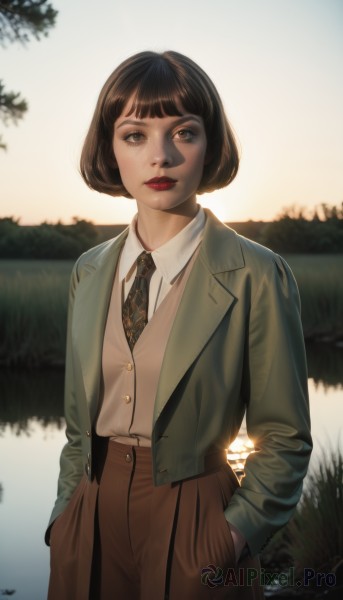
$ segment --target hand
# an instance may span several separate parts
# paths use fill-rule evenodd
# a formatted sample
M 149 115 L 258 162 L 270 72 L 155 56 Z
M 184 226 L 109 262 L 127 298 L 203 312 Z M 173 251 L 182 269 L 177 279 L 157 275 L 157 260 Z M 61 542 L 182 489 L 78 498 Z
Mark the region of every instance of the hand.
M 239 529 L 229 523 L 231 534 L 233 541 L 235 554 L 236 564 L 237 564 L 241 556 L 243 550 L 246 545 L 246 540 L 244 536 L 239 530 Z

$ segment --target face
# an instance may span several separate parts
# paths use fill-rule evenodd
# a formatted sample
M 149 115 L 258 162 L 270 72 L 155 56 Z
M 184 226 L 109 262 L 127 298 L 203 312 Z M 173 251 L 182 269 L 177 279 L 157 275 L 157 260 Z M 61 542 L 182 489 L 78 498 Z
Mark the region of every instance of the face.
M 133 115 L 127 116 L 128 107 L 115 122 L 113 141 L 113 149 L 123 184 L 132 197 L 136 199 L 139 210 L 144 208 L 163 211 L 178 209 L 196 202 L 196 192 L 202 177 L 207 144 L 204 124 L 201 117 L 181 111 L 181 116 L 150 117 L 141 119 Z

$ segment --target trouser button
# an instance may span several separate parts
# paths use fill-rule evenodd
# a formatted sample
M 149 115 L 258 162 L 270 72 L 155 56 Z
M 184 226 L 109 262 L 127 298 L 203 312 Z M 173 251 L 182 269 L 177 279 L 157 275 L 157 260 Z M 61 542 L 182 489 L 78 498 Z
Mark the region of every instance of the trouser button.
M 132 461 L 132 457 L 131 454 L 127 453 L 125 457 L 126 462 L 130 462 Z

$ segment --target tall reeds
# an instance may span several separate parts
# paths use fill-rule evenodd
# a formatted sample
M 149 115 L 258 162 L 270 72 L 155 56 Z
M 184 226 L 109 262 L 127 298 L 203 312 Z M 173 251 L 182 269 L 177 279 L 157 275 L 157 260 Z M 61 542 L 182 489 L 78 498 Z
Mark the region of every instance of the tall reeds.
M 29 366 L 62 365 L 64 361 L 69 275 L 72 267 L 72 261 L 0 261 L 0 365 L 11 366 Z M 307 340 L 343 341 L 343 255 L 290 255 L 286 258 L 293 270 L 298 283 L 302 304 L 302 317 L 304 333 Z
M 15 275 L 9 276 L 4 275 L 0 276 L 0 364 L 7 366 L 27 366 L 62 365 L 64 360 L 66 328 L 68 275 L 59 273 L 45 272 L 32 272 L 28 275 L 18 271 Z
M 321 461 L 316 468 L 311 469 L 306 479 L 303 495 L 294 515 L 288 524 L 274 536 L 264 551 L 262 558 L 262 563 L 265 567 L 279 572 L 293 567 L 296 579 L 302 580 L 307 569 L 321 573 L 332 573 L 336 575 L 337 585 L 342 585 L 343 555 L 343 454 L 339 449 L 335 450 L 323 451 Z M 316 585 L 315 578 L 310 584 Z
M 290 522 L 288 528 L 288 535 L 289 539 L 288 550 L 293 559 L 296 575 L 300 576 L 304 572 L 304 568 L 311 568 L 316 571 L 335 572 L 343 560 L 343 456 L 341 451 L 323 451 L 322 459 L 317 468 L 309 473 L 300 505 L 294 517 Z
M 290 255 L 286 257 L 295 275 L 299 289 L 301 300 L 303 330 L 306 340 L 323 341 L 343 341 L 343 255 Z

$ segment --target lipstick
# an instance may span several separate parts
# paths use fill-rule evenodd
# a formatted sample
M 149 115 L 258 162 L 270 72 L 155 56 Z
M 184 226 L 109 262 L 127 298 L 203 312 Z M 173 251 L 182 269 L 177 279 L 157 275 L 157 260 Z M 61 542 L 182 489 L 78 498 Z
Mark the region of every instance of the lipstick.
M 146 185 L 152 189 L 158 191 L 166 191 L 174 187 L 177 181 L 171 178 L 167 177 L 155 177 L 145 182 L 145 186 Z

